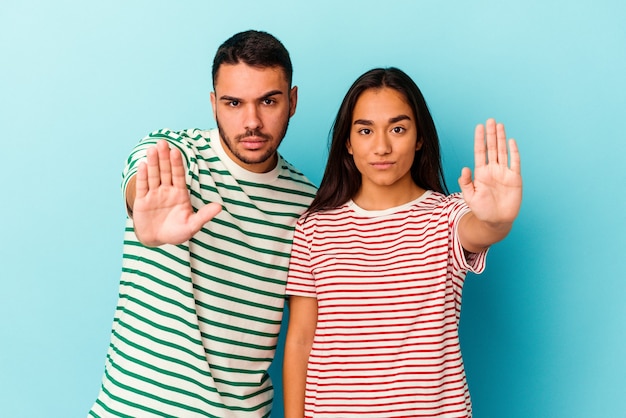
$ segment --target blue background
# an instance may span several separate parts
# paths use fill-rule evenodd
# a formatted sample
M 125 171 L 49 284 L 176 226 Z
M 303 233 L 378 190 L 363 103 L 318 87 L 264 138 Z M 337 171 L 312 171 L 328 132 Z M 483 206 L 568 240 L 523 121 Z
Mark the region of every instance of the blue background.
M 344 92 L 357 76 L 374 66 L 397 66 L 409 73 L 423 90 L 439 129 L 448 184 L 453 191 L 462 166 L 472 164 L 473 127 L 492 116 L 506 123 L 508 134 L 519 141 L 525 187 L 522 211 L 510 237 L 492 248 L 484 275 L 467 279 L 462 316 L 462 345 L 476 417 L 626 417 L 626 276 L 624 269 L 626 242 L 626 137 L 626 4 L 623 0 L 423 1 L 220 1 L 154 1 L 2 0 L 0 7 L 0 103 L 2 204 L 0 210 L 0 416 L 13 417 L 85 417 L 99 389 L 117 295 L 125 212 L 119 188 L 122 168 L 128 152 L 140 138 L 156 128 L 214 127 L 209 100 L 211 60 L 218 45 L 237 31 L 253 28 L 267 30 L 280 38 L 291 52 L 300 99 L 281 152 L 318 184 L 325 164 L 329 128 Z M 281 417 L 279 363 L 273 369 L 278 392 L 275 417 Z

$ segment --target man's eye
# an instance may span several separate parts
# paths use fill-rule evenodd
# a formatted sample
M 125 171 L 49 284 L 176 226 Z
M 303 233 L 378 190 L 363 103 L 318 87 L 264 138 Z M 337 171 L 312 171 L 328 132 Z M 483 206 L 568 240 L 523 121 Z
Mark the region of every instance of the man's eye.
M 275 103 L 275 100 L 274 99 L 270 99 L 268 98 L 263 100 L 263 104 L 267 105 L 271 105 Z
M 231 107 L 235 107 L 239 106 L 240 102 L 235 100 L 231 101 L 230 101 L 226 104 Z

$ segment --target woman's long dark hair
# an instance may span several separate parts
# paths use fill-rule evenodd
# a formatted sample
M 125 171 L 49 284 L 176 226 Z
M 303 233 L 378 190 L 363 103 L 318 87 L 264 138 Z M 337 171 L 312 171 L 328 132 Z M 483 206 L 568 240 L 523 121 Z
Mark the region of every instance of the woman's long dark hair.
M 413 181 L 421 188 L 447 194 L 448 192 L 442 169 L 439 140 L 433 120 L 421 91 L 412 79 L 401 70 L 392 67 L 372 69 L 360 76 L 349 89 L 342 102 L 332 128 L 332 136 L 327 166 L 317 194 L 309 208 L 308 213 L 316 212 L 339 207 L 355 196 L 361 185 L 361 174 L 356 167 L 353 158 L 348 152 L 346 145 L 350 135 L 353 113 L 357 101 L 363 92 L 370 89 L 392 88 L 402 94 L 411 108 L 416 118 L 418 137 L 422 142 L 421 148 L 416 151 L 411 170 Z

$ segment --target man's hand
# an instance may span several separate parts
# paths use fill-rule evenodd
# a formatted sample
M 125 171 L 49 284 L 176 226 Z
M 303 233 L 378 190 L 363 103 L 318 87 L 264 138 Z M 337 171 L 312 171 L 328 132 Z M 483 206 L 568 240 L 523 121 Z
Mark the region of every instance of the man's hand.
M 135 233 L 140 241 L 147 246 L 158 246 L 164 244 L 180 244 L 190 239 L 194 235 L 221 210 L 221 205 L 217 203 L 211 203 L 201 208 L 194 213 L 185 179 L 185 170 L 180 152 L 174 149 L 170 150 L 167 142 L 161 139 L 156 146 L 147 150 L 147 163 L 142 163 L 138 168 L 135 184 L 136 189 L 132 209 Z
M 508 140 L 510 151 L 510 168 L 508 158 L 506 132 L 503 124 L 496 124 L 495 119 L 488 119 L 486 125 L 486 139 L 485 135 L 485 128 L 482 124 L 477 126 L 475 130 L 475 161 L 474 180 L 472 181 L 471 170 L 465 166 L 459 179 L 459 183 L 464 199 L 478 220 L 492 224 L 511 224 L 518 214 L 521 205 L 522 195 L 522 181 L 520 169 L 520 157 L 516 142 L 512 139 Z

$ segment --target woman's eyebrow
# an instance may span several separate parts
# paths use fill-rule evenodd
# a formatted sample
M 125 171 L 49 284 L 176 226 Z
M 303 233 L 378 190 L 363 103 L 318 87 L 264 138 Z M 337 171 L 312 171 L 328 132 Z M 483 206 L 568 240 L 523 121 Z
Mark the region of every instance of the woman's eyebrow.
M 403 120 L 411 120 L 411 118 L 407 115 L 402 114 L 394 117 L 390 118 L 388 122 L 391 124 L 399 122 Z M 356 119 L 353 124 L 356 125 L 365 125 L 370 126 L 374 124 L 373 121 L 369 120 L 361 119 Z

